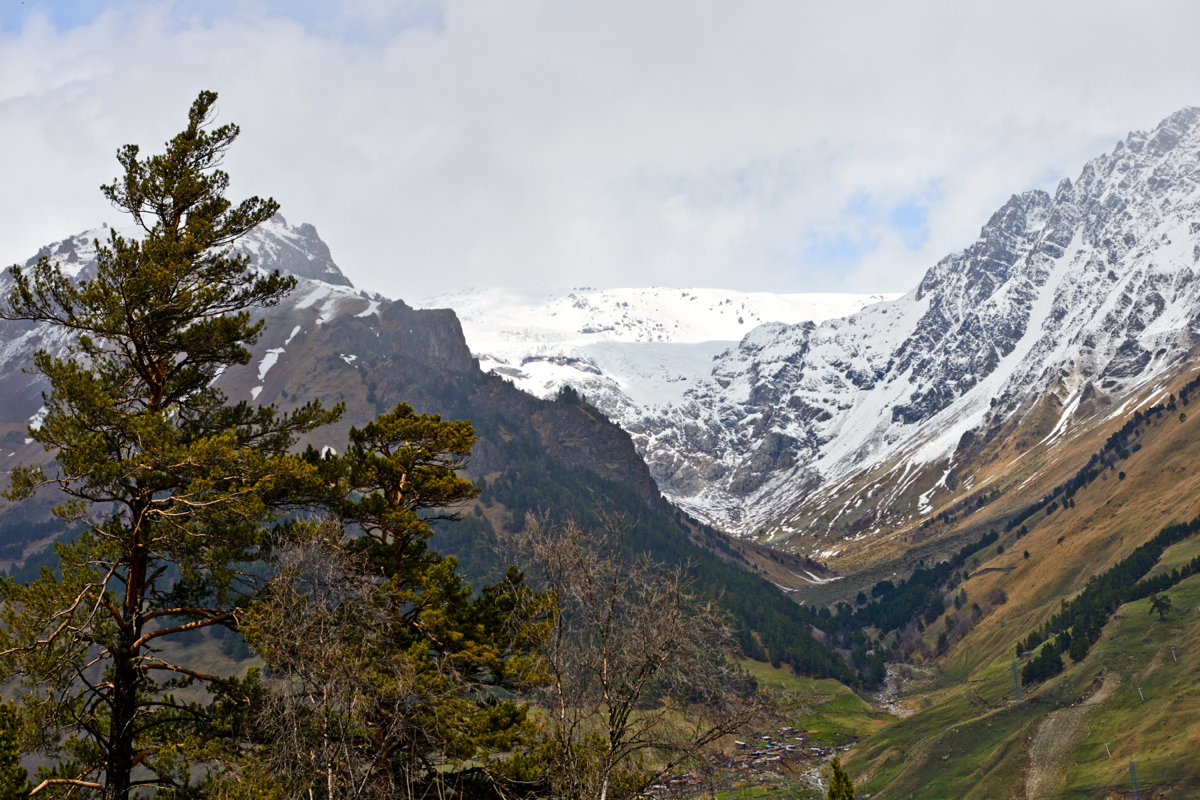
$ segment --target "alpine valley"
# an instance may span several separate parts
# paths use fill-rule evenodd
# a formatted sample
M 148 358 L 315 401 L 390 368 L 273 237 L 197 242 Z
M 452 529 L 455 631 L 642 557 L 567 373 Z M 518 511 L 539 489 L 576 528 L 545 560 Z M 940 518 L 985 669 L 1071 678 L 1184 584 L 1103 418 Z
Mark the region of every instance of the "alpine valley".
M 731 610 L 741 646 L 762 684 L 780 680 L 800 698 L 786 730 L 803 726 L 815 747 L 842 747 L 861 798 L 1127 798 L 1139 768 L 1143 797 L 1200 797 L 1198 700 L 1200 632 L 1200 415 L 1188 406 L 1200 386 L 1200 109 L 1188 108 L 1122 140 L 1054 190 L 1016 194 L 985 223 L 975 243 L 938 261 L 906 295 L 787 295 L 689 287 L 546 291 L 465 290 L 409 304 L 355 290 L 311 225 L 291 226 L 279 215 L 240 243 L 257 267 L 296 274 L 299 285 L 286 301 L 263 312 L 268 325 L 248 365 L 222 373 L 217 385 L 235 401 L 290 407 L 303 397 L 347 404 L 343 421 L 306 443 L 342 448 L 349 429 L 406 401 L 422 412 L 471 420 L 479 435 L 468 473 L 483 491 L 458 524 L 445 527 L 434 542 L 480 576 L 497 567 L 496 551 L 530 511 L 584 517 L 601 507 L 635 519 L 633 542 L 658 558 L 691 565 L 698 584 Z M 0 469 L 51 461 L 26 435 L 40 420 L 42 381 L 29 370 L 34 351 L 63 347 L 44 327 L 0 324 Z M 46 561 L 44 546 L 58 536 L 41 503 L 0 509 L 0 558 L 18 572 Z M 79 276 L 91 270 L 101 228 L 50 245 L 41 252 Z
M 721 529 L 826 560 L 879 550 L 879 541 L 905 537 L 948 506 L 1001 493 L 1048 468 L 1066 444 L 1166 395 L 1190 371 L 1200 329 L 1200 111 L 1188 108 L 1169 117 L 1150 133 L 1134 133 L 1049 194 L 1036 190 L 1014 196 L 988 220 L 975 244 L 934 264 L 917 286 L 901 297 L 874 295 L 760 295 L 711 290 L 583 290 L 533 299 L 495 292 L 467 292 L 435 298 L 459 309 L 467 337 L 483 366 L 547 398 L 568 383 L 628 432 L 669 500 Z
M 477 436 L 467 474 L 483 492 L 459 522 L 440 527 L 433 543 L 442 552 L 454 555 L 472 580 L 499 579 L 511 555 L 511 533 L 524 527 L 528 513 L 596 522 L 597 515 L 619 514 L 630 522 L 635 547 L 661 561 L 692 566 L 698 586 L 720 600 L 733 617 L 743 649 L 761 656 L 768 647 L 773 660 L 810 673 L 834 675 L 853 685 L 861 680 L 829 644 L 818 641 L 804 623 L 802 609 L 760 574 L 763 564 L 814 580 L 831 579 L 822 566 L 801 557 L 785 556 L 753 542 L 738 542 L 684 514 L 664 499 L 627 434 L 592 407 L 576 399 L 542 400 L 522 391 L 500 376 L 483 372 L 469 350 L 453 310 L 424 310 L 356 290 L 336 265 L 312 225 L 291 226 L 278 214 L 237 244 L 260 269 L 286 271 L 297 278 L 297 286 L 285 301 L 259 312 L 267 324 L 248 365 L 222 372 L 215 384 L 232 401 L 292 409 L 309 398 L 346 405 L 340 422 L 317 431 L 298 444 L 337 450 L 345 447 L 351 426 L 361 426 L 405 402 L 419 412 L 470 420 Z M 19 465 L 40 465 L 52 470 L 52 457 L 28 436 L 28 427 L 41 424 L 46 383 L 31 367 L 37 350 L 59 351 L 69 340 L 45 326 L 7 321 L 0 326 L 0 471 Z M 0 561 L 20 578 L 37 576 L 37 568 L 54 564 L 51 542 L 72 534 L 48 516 L 56 497 L 49 491 L 17 506 L 0 500 Z M 29 265 L 48 255 L 71 277 L 85 279 L 95 273 L 97 241 L 106 241 L 111 231 L 100 227 L 55 243 L 29 259 Z M 0 276 L 0 293 L 10 289 L 12 277 Z
M 1184 109 L 1147 132 L 1135 132 L 1054 189 L 1016 194 L 986 222 L 976 242 L 932 266 L 918 285 L 902 297 L 759 297 L 699 289 L 595 291 L 501 300 L 494 292 L 459 295 L 467 335 L 484 366 L 545 397 L 569 384 L 627 431 L 667 499 L 732 535 L 832 567 L 838 580 L 759 562 L 755 567 L 807 605 L 834 604 L 832 621 L 811 617 L 819 633 L 848 650 L 860 634 L 891 663 L 882 703 L 900 718 L 837 717 L 860 796 L 907 798 L 1067 798 L 1196 796 L 1200 782 L 1191 754 L 1200 742 L 1195 716 L 1200 640 L 1200 470 L 1200 426 L 1188 403 L 1195 398 L 1200 321 L 1200 109 Z M 1177 609 L 1160 620 L 1151 608 L 1166 595 Z M 504 319 L 493 310 L 498 302 L 521 312 Z M 830 722 L 816 713 L 807 723 L 819 729 Z

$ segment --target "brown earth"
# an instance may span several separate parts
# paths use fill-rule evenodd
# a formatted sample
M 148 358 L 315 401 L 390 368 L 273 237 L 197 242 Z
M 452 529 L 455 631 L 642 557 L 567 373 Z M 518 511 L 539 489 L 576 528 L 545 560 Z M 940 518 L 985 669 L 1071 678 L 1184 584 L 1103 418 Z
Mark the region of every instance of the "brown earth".
M 1055 711 L 1047 715 L 1038 726 L 1030 746 L 1030 764 L 1026 776 L 1026 800 L 1039 800 L 1058 797 L 1069 770 L 1068 759 L 1085 733 L 1084 722 L 1090 707 L 1097 705 L 1109 697 L 1121 681 L 1111 673 L 1105 673 L 1097 688 L 1089 695 L 1072 706 Z

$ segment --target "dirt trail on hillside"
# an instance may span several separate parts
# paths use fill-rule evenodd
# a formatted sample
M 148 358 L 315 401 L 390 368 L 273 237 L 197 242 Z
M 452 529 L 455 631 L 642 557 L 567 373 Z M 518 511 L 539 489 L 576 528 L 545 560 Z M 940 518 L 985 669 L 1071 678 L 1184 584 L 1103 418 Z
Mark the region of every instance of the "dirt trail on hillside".
M 1067 760 L 1084 734 L 1083 722 L 1089 707 L 1101 703 L 1110 696 L 1120 682 L 1114 674 L 1106 673 L 1097 689 L 1084 699 L 1070 707 L 1058 710 L 1046 716 L 1038 727 L 1030 747 L 1030 766 L 1026 776 L 1026 796 L 1028 800 L 1039 800 L 1058 797 L 1066 778 L 1069 766 Z

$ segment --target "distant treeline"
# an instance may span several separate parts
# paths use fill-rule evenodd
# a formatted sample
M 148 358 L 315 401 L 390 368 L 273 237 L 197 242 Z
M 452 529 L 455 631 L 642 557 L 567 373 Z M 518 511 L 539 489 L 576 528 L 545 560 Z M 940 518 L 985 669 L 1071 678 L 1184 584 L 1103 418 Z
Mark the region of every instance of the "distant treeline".
M 935 621 L 946 609 L 941 589 L 949 582 L 952 575 L 964 565 L 970 556 L 997 541 L 999 535 L 993 531 L 986 534 L 977 541 L 966 545 L 947 561 L 941 561 L 930 567 L 919 566 L 907 580 L 900 580 L 898 584 L 890 580 L 882 580 L 873 585 L 870 591 L 871 601 L 856 610 L 844 602 L 837 605 L 833 613 L 826 609 L 810 612 L 816 620 L 814 624 L 821 629 L 846 635 L 870 627 L 878 629 L 881 635 L 899 629 L 914 619 L 923 619 L 926 624 Z
M 826 634 L 830 640 L 850 653 L 851 662 L 870 685 L 880 684 L 885 676 L 885 660 L 881 640 L 890 632 L 897 631 L 915 620 L 931 623 L 946 611 L 944 588 L 953 581 L 957 572 L 973 554 L 995 542 L 999 535 L 994 531 L 986 534 L 977 541 L 964 546 L 948 560 L 938 562 L 929 568 L 921 564 L 908 578 L 899 581 L 881 580 L 872 586 L 869 599 L 863 592 L 858 596 L 859 607 L 855 608 L 845 601 L 830 608 L 803 607 L 802 612 L 809 623 Z
M 1060 673 L 1065 668 L 1061 657 L 1065 652 L 1073 661 L 1081 661 L 1100 635 L 1102 628 L 1119 605 L 1147 597 L 1177 583 L 1200 569 L 1200 559 L 1195 559 L 1183 568 L 1144 581 L 1140 579 L 1151 570 L 1167 547 L 1192 535 L 1200 528 L 1199 517 L 1190 522 L 1171 525 L 1104 573 L 1093 577 L 1082 593 L 1063 606 L 1062 610 L 1015 647 L 1019 657 L 1041 648 L 1021 670 L 1022 682 L 1026 684 L 1040 682 Z M 1053 513 L 1060 500 L 1064 507 L 1072 505 L 1074 495 L 1097 478 L 1103 471 L 1115 469 L 1115 464 L 1141 449 L 1140 437 L 1151 424 L 1189 404 L 1191 395 L 1200 389 L 1200 376 L 1187 383 L 1164 403 L 1137 410 L 1105 443 L 1074 476 L 1008 521 L 1006 529 L 1010 531 L 1020 525 L 1019 536 L 1027 532 L 1024 522 L 1043 508 Z M 1180 422 L 1186 415 L 1180 412 Z
M 1103 627 L 1121 605 L 1157 594 L 1200 571 L 1200 555 L 1184 566 L 1149 578 L 1145 578 L 1167 548 L 1200 532 L 1200 516 L 1188 522 L 1170 525 L 1105 572 L 1092 578 L 1081 593 L 1063 605 L 1061 610 L 1016 646 L 1017 657 L 1031 653 L 1041 645 L 1041 649 L 1021 670 L 1022 683 L 1028 684 L 1046 680 L 1064 670 L 1061 654 L 1066 653 L 1075 662 L 1081 661 L 1099 638 Z
M 54 535 L 62 529 L 62 522 L 55 519 L 38 521 L 14 521 L 0 526 L 0 559 L 10 560 L 19 560 L 26 546 L 31 543 Z
M 745 560 L 718 535 L 707 541 L 708 550 L 691 540 L 681 511 L 671 516 L 653 511 L 630 487 L 598 477 L 593 471 L 554 463 L 549 470 L 545 462 L 517 462 L 490 480 L 480 480 L 481 500 L 486 506 L 499 502 L 508 511 L 505 527 L 514 531 L 524 524 L 526 513 L 540 514 L 552 510 L 555 517 L 572 518 L 584 524 L 598 524 L 600 514 L 620 513 L 630 524 L 629 546 L 656 560 L 671 564 L 687 564 L 698 593 L 714 599 L 730 613 L 738 642 L 747 657 L 780 666 L 786 664 L 802 675 L 835 678 L 849 685 L 864 688 L 874 687 L 883 679 L 879 670 L 852 667 L 832 646 L 813 637 L 811 612 L 785 596 L 775 585 L 730 561 Z M 478 546 L 480 538 L 497 539 L 486 519 L 468 517 L 465 524 L 476 533 L 467 537 L 452 524 L 437 532 L 434 546 L 458 557 L 466 575 L 489 574 L 502 560 Z

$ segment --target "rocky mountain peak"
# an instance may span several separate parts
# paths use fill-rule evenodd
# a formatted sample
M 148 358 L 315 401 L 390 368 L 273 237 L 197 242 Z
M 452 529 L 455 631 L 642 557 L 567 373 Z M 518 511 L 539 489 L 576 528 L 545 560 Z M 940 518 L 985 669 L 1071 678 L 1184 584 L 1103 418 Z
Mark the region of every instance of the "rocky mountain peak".
M 1160 122 L 1149 135 L 1143 134 L 1132 134 L 1127 141 L 1137 139 L 1145 141 L 1146 149 L 1152 156 L 1164 155 L 1176 149 L 1182 141 L 1190 137 L 1195 137 L 1200 129 L 1200 107 L 1187 107 L 1173 113 Z
M 921 513 L 931 495 L 904 494 L 925 471 L 949 462 L 957 476 L 969 475 L 970 465 L 955 462 L 962 441 L 978 444 L 1049 396 L 1060 412 L 1047 431 L 1061 436 L 1080 420 L 1082 397 L 1093 413 L 1159 380 L 1200 343 L 1200 204 L 1200 109 L 1189 108 L 1171 115 L 1148 133 L 1131 133 L 1110 152 L 1088 162 L 1075 180 L 1063 179 L 1052 194 L 1038 190 L 1015 194 L 991 216 L 972 245 L 937 262 L 910 294 L 819 325 L 768 325 L 752 330 L 737 347 L 715 357 L 710 378 L 695 383 L 673 404 L 643 407 L 630 429 L 666 494 L 702 518 L 746 532 L 787 527 L 829 500 L 825 486 L 846 486 L 886 464 L 897 465 L 890 492 L 877 491 L 851 498 L 860 508 L 821 512 L 833 531 L 853 519 L 859 535 L 890 515 L 893 522 Z
M 279 214 L 238 241 L 236 249 L 250 256 L 252 265 L 293 274 L 300 279 L 299 285 L 283 305 L 300 323 L 318 327 L 344 313 L 368 316 L 377 313 L 383 299 L 358 293 L 332 260 L 329 249 L 309 223 L 294 228 Z M 0 334 L 0 380 L 5 390 L 0 407 L 0 436 L 10 448 L 0 452 L 0 460 L 17 455 L 17 450 L 25 445 L 24 426 L 36 416 L 46 386 L 42 378 L 28 369 L 33 353 L 40 349 L 54 350 L 67 345 L 70 336 L 60 329 L 24 322 L 5 323 Z M 95 274 L 98 242 L 103 247 L 114 231 L 106 224 L 44 246 L 24 263 L 29 269 L 42 257 L 47 257 L 68 275 L 77 278 L 85 278 Z M 0 292 L 6 292 L 12 281 L 6 270 L 0 273 Z M 136 239 L 142 230 L 133 227 L 116 231 L 123 236 Z M 272 331 L 272 335 L 287 336 L 287 332 Z M 464 345 L 465 361 L 469 364 L 470 358 Z
M 238 249 L 250 255 L 255 262 L 269 265 L 284 272 L 336 286 L 353 287 L 352 283 L 340 270 L 334 262 L 327 244 L 320 238 L 315 227 L 309 223 L 303 223 L 297 227 L 290 226 L 282 214 L 276 214 L 271 220 L 255 229 L 238 243 Z
M 235 250 L 250 256 L 254 264 L 334 286 L 353 288 L 351 281 L 344 275 L 333 260 L 329 249 L 312 224 L 306 223 L 292 227 L 280 213 L 236 242 Z M 112 231 L 106 223 L 100 227 L 81 232 L 43 247 L 25 262 L 25 267 L 30 268 L 43 256 L 48 257 L 71 275 L 85 275 L 94 267 L 97 240 L 102 246 L 108 242 Z M 140 238 L 141 230 L 133 226 L 116 231 L 127 238 Z

